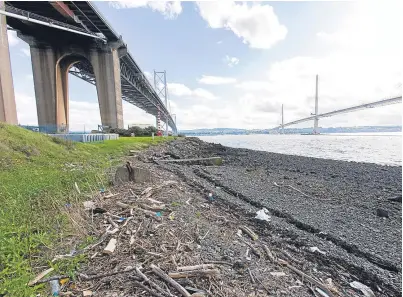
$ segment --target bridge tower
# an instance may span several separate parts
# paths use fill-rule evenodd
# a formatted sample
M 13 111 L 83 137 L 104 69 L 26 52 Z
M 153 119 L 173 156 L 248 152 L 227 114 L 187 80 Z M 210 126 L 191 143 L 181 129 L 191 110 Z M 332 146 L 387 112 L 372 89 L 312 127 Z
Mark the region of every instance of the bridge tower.
M 318 75 L 316 75 L 316 83 L 315 100 L 315 114 L 314 123 L 313 134 L 319 134 L 319 130 L 318 123 L 319 120 L 317 116 L 319 115 L 318 110 Z
M 6 17 L 0 14 L 0 82 L 0 122 L 5 122 L 11 124 L 18 124 L 17 117 L 15 98 L 12 76 L 11 65 L 9 51 L 9 46 L 8 41 L 7 30 Z M 0 10 L 4 10 L 4 2 L 0 0 Z
M 166 108 L 168 111 L 168 97 L 167 90 L 166 75 L 166 71 L 155 71 L 154 69 L 154 87 L 157 93 L 157 95 L 161 97 L 161 99 L 164 99 Z M 168 131 L 169 127 L 168 122 L 168 114 L 166 114 L 164 118 L 164 125 L 161 129 L 165 128 L 165 135 L 168 136 Z M 160 125 L 157 129 L 159 129 Z

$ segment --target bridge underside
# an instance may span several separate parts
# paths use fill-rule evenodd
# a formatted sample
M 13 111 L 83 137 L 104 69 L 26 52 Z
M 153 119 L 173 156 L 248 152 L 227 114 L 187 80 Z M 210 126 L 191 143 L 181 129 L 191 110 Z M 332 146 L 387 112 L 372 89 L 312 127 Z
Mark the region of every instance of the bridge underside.
M 68 126 L 69 122 L 68 107 L 68 72 L 96 86 L 98 95 L 102 124 L 105 126 L 123 128 L 122 99 L 157 117 L 160 109 L 163 119 L 168 119 L 169 126 L 176 132 L 176 126 L 170 114 L 128 51 L 122 40 L 89 2 L 75 2 L 71 1 L 53 2 L 21 1 L 22 2 L 6 1 L 6 12 L 18 15 L 20 17 L 28 17 L 32 20 L 63 26 L 65 30 L 57 29 L 51 26 L 46 26 L 7 15 L 7 24 L 18 32 L 18 36 L 24 40 L 30 45 L 39 125 L 62 126 Z

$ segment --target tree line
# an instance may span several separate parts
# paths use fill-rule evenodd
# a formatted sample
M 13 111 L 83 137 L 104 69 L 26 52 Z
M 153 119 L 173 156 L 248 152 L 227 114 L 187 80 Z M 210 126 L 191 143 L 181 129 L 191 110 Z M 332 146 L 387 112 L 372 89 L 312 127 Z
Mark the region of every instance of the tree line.
M 157 135 L 157 131 L 156 127 L 152 126 L 150 126 L 143 128 L 136 126 L 134 126 L 127 129 L 113 128 L 109 129 L 108 133 L 115 133 L 120 135 L 118 136 L 128 137 L 132 136 L 133 133 L 134 135 L 135 136 L 152 136 L 152 132 L 155 135 Z

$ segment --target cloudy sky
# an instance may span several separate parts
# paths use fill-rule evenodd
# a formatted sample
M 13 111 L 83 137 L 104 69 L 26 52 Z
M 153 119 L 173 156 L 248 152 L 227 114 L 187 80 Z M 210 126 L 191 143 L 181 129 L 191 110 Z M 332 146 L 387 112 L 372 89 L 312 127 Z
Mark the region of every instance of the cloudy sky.
M 400 95 L 402 87 L 402 29 L 400 19 L 401 6 L 400 1 L 329 2 L 236 2 L 221 0 L 217 2 L 155 2 L 139 0 L 115 2 L 94 2 L 117 32 L 122 35 L 136 61 L 152 81 L 152 71 L 166 70 L 171 112 L 177 115 L 177 122 L 179 129 L 226 127 L 239 128 L 269 128 L 279 124 L 281 117 L 281 104 L 284 104 L 285 122 L 308 116 L 314 109 L 315 75 L 319 74 L 319 111 L 323 112 Z M 37 124 L 37 118 L 31 65 L 28 45 L 16 37 L 13 31 L 9 31 L 10 50 L 19 122 L 23 124 Z M 94 129 L 101 123 L 95 87 L 70 75 L 70 125 L 73 130 Z M 400 104 L 351 113 L 320 120 L 320 126 L 400 125 L 402 120 L 402 108 Z M 124 124 L 155 124 L 155 118 L 124 101 Z M 305 127 L 313 125 L 308 122 L 296 127 Z

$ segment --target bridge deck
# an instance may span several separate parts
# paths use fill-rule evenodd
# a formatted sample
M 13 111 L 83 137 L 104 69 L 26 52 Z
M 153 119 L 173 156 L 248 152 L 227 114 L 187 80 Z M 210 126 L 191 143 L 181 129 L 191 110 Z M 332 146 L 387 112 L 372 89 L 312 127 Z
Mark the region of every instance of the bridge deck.
M 74 13 L 75 17 L 66 16 L 60 13 L 50 1 L 6 1 L 6 11 L 16 14 L 38 18 L 42 21 L 55 23 L 59 22 L 69 28 L 73 28 L 78 31 L 97 35 L 105 38 L 109 42 L 121 42 L 123 48 L 127 47 L 121 37 L 113 29 L 97 9 L 90 2 L 86 1 L 79 2 L 75 1 L 63 1 L 62 4 L 64 4 Z M 176 130 L 176 125 L 167 108 L 157 94 L 130 53 L 128 52 L 120 58 L 122 99 L 138 107 L 155 116 L 158 114 L 158 106 L 160 107 L 161 119 L 163 122 L 168 114 L 168 125 L 174 130 Z M 24 34 L 33 36 L 37 39 L 44 42 L 51 43 L 55 40 L 70 44 L 78 43 L 87 41 L 92 38 L 56 29 L 22 21 L 11 17 L 7 17 L 7 22 L 10 27 L 20 31 Z M 81 62 L 76 64 L 70 69 L 70 73 L 92 84 L 96 83 L 90 62 Z M 37 26 L 41 26 L 39 31 Z M 62 33 L 63 38 L 60 37 Z

